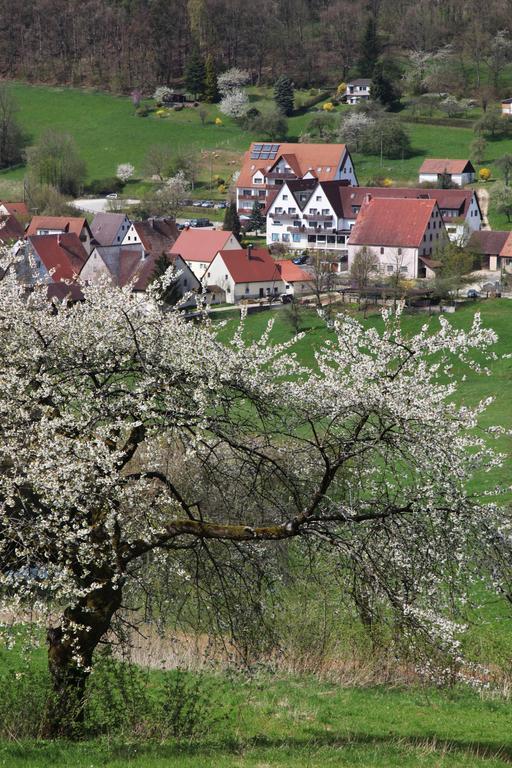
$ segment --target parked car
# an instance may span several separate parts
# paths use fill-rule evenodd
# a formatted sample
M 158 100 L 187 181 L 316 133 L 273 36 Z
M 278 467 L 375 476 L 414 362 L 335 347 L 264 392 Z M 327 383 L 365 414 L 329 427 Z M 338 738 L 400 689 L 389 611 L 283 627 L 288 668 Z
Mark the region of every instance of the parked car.
M 192 203 L 193 207 L 202 207 L 203 201 L 199 200 L 197 200 Z
M 110 193 L 106 195 L 106 199 L 111 200 L 117 199 L 118 198 L 118 194 L 116 193 Z
M 307 263 L 308 257 L 307 255 L 303 255 L 292 259 L 292 263 L 296 264 L 297 265 L 303 265 Z
M 216 203 L 214 207 L 217 209 L 225 209 L 228 207 L 228 203 L 226 201 L 222 201 L 218 203 Z
M 212 225 L 211 221 L 207 218 L 194 218 L 189 221 L 189 226 L 194 228 L 203 227 L 207 227 L 212 226 Z
M 479 298 L 479 293 L 477 290 L 473 289 L 469 289 L 467 292 L 467 298 L 470 298 L 475 299 Z
M 213 201 L 205 201 L 202 203 L 202 207 L 205 208 L 214 208 L 214 204 Z
M 293 294 L 284 293 L 279 295 L 279 300 L 281 303 L 286 304 L 291 303 L 293 300 Z

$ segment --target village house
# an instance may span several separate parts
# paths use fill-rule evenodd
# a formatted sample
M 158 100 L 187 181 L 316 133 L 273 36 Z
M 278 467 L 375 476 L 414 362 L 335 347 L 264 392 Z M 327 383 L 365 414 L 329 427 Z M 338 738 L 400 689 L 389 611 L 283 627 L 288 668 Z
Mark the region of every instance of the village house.
M 312 288 L 312 274 L 305 269 L 295 264 L 289 259 L 276 259 L 275 262 L 277 264 L 284 286 L 284 293 L 296 297 L 300 296 L 306 293 L 311 292 Z
M 307 179 L 320 181 L 343 180 L 352 186 L 358 183 L 350 153 L 344 144 L 260 143 L 253 143 L 245 155 L 240 175 L 237 181 L 237 209 L 242 221 L 249 218 L 255 202 L 262 206 L 262 213 L 266 214 L 268 208 L 284 183 L 291 180 Z
M 156 249 L 161 251 L 165 250 L 168 252 L 178 238 L 179 232 L 175 220 L 170 218 L 150 218 L 144 221 L 132 222 L 121 243 L 123 245 L 141 245 L 147 254 L 152 252 Z
M 92 233 L 86 218 L 78 217 L 34 216 L 31 220 L 26 231 L 26 237 L 42 235 L 71 234 L 75 234 L 79 239 L 88 254 L 92 251 Z
M 277 297 L 284 292 L 284 284 L 279 266 L 266 248 L 254 248 L 250 244 L 247 249 L 231 250 L 223 250 L 216 254 L 203 278 L 203 283 L 207 286 L 217 286 L 225 292 L 226 302 L 232 304 L 244 299 L 251 300 Z
M 512 267 L 512 233 L 509 231 L 498 231 L 483 230 L 473 233 L 467 244 L 468 251 L 474 254 L 480 260 L 479 269 L 491 271 L 499 271 L 504 270 L 509 271 Z
M 432 278 L 439 263 L 435 259 L 436 252 L 444 246 L 448 240 L 440 210 L 435 200 L 411 199 L 392 199 L 372 198 L 368 196 L 362 208 L 348 240 L 348 267 L 350 268 L 358 251 L 365 247 L 374 255 L 378 263 L 381 274 L 388 276 L 399 274 L 402 278 Z
M 355 105 L 363 101 L 369 100 L 371 91 L 371 86 L 372 82 L 371 79 L 362 78 L 352 80 L 347 83 L 345 94 L 347 104 Z
M 17 218 L 21 222 L 28 220 L 29 216 L 30 216 L 26 202 L 16 202 L 0 201 L 0 215 L 4 216 L 11 215 Z
M 470 160 L 435 159 L 429 157 L 423 163 L 419 171 L 419 182 L 439 184 L 444 182 L 453 184 L 461 187 L 475 181 L 476 175 L 474 167 Z
M 39 282 L 50 284 L 76 280 L 88 258 L 88 254 L 83 244 L 75 232 L 69 233 L 28 236 L 25 242 L 21 244 L 17 254 L 21 258 L 16 267 L 17 272 L 23 284 L 31 286 Z
M 240 250 L 242 246 L 232 232 L 220 230 L 185 228 L 180 233 L 170 251 L 171 254 L 180 255 L 197 278 L 201 280 L 207 269 L 219 251 L 234 250 Z
M 83 267 L 80 277 L 83 282 L 93 284 L 103 278 L 107 278 L 114 286 L 123 287 L 131 283 L 133 292 L 143 292 L 156 277 L 157 261 L 164 257 L 169 266 L 173 266 L 177 276 L 175 282 L 177 289 L 176 295 L 179 300 L 189 292 L 197 293 L 202 288 L 199 281 L 180 257 L 158 249 L 148 253 L 140 243 L 131 245 L 96 246 Z M 193 295 L 183 303 L 183 307 L 193 306 L 196 302 Z
M 512 114 L 512 98 L 508 98 L 501 101 L 501 106 L 502 114 L 505 116 L 511 116 Z
M 0 215 L 0 243 L 3 245 L 9 245 L 23 239 L 25 232 L 24 227 L 14 215 Z
M 120 245 L 132 224 L 131 220 L 124 213 L 97 213 L 91 224 L 91 231 L 95 244 L 102 246 Z
M 473 190 L 370 187 L 349 187 L 343 182 L 317 182 L 313 180 L 289 181 L 283 186 L 270 206 L 267 216 L 266 239 L 268 245 L 283 243 L 290 250 L 318 249 L 338 252 L 342 258 L 348 255 L 346 243 L 366 197 L 370 195 L 375 198 L 403 198 L 436 200 L 450 239 L 463 244 L 472 232 L 481 228 L 482 216 L 476 194 Z

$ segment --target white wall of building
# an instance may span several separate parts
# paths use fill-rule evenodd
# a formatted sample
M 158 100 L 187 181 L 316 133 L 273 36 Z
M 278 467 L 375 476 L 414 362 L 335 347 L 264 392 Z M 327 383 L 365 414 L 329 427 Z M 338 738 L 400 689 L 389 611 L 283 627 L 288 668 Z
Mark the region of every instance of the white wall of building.
M 284 292 L 284 284 L 282 280 L 278 278 L 272 281 L 263 282 L 235 283 L 221 255 L 217 255 L 204 275 L 203 282 L 206 286 L 215 285 L 225 291 L 227 303 L 233 304 L 243 299 L 254 299 L 263 298 L 271 295 L 276 296 Z

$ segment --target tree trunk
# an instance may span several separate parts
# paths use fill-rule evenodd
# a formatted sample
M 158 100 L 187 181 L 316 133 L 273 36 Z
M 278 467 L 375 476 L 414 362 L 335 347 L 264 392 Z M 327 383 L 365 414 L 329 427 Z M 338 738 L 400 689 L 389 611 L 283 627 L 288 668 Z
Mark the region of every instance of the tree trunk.
M 82 599 L 76 607 L 65 610 L 60 626 L 49 628 L 47 633 L 48 661 L 51 683 L 51 694 L 47 709 L 45 726 L 43 735 L 47 738 L 78 738 L 83 734 L 86 688 L 92 665 L 94 652 L 100 640 L 109 630 L 113 616 L 120 606 L 122 593 L 120 588 L 114 589 L 111 581 L 108 582 Z

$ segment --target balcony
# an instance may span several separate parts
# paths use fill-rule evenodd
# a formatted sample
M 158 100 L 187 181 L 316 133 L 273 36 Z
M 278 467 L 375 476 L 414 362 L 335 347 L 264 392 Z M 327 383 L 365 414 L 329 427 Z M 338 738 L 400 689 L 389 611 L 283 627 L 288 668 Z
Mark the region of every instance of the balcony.
M 307 220 L 312 220 L 317 221 L 328 222 L 333 220 L 333 216 L 331 215 L 309 214 L 304 214 L 304 218 Z
M 266 174 L 266 179 L 283 180 L 293 180 L 297 179 L 296 174 L 290 171 L 288 172 L 270 172 Z

